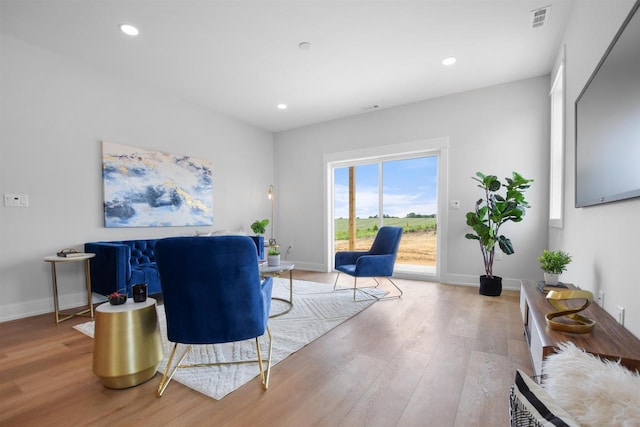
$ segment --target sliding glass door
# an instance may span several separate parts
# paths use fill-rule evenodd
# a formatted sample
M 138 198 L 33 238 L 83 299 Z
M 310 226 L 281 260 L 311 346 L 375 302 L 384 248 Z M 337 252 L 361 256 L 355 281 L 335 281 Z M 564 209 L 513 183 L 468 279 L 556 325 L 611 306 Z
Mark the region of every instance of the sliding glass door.
M 386 225 L 401 226 L 404 231 L 396 263 L 396 272 L 435 274 L 437 250 L 436 243 L 437 219 L 438 155 L 400 158 L 386 157 L 363 162 L 342 164 L 333 168 L 334 184 L 334 251 L 349 250 L 365 250 L 369 248 L 379 227 Z

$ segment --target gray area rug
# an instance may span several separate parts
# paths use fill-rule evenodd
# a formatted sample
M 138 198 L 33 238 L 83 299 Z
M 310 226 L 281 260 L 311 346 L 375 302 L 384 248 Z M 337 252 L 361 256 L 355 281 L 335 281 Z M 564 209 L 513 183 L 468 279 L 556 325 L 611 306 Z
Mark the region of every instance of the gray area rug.
M 273 339 L 272 365 L 276 364 L 303 347 L 374 303 L 376 300 L 358 291 L 358 297 L 367 300 L 354 302 L 352 290 L 342 290 L 334 291 L 332 285 L 299 280 L 293 280 L 293 308 L 287 314 L 270 319 L 269 324 Z M 258 363 L 178 369 L 173 380 L 215 399 L 220 399 L 259 375 Z M 207 363 L 219 361 L 242 360 L 257 358 L 254 339 L 236 343 L 195 346 L 183 363 Z M 165 357 L 158 367 L 158 372 L 163 373 L 173 344 L 166 339 L 166 324 L 164 308 L 161 304 L 157 307 Z M 289 295 L 289 279 L 277 278 L 274 281 L 273 296 L 288 299 Z M 94 321 L 73 326 L 79 331 L 93 338 Z M 283 303 L 274 299 L 271 309 L 272 315 L 284 311 L 288 307 Z M 268 347 L 268 336 L 260 338 L 264 358 Z M 384 296 L 385 292 L 374 289 L 367 289 L 368 293 L 379 296 Z M 271 373 L 271 383 L 278 381 Z M 178 347 L 177 355 L 181 354 L 182 345 Z

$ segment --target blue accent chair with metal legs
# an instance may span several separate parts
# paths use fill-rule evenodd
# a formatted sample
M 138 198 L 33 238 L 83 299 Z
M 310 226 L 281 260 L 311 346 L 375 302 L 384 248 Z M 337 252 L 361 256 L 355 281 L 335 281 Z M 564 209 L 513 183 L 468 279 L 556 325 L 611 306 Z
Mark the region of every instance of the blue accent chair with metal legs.
M 344 251 L 335 253 L 335 269 L 339 271 L 334 284 L 334 289 L 336 289 L 338 280 L 341 272 L 354 277 L 354 302 L 356 299 L 356 291 L 363 289 L 357 287 L 357 278 L 362 277 L 372 277 L 376 282 L 377 286 L 381 285 L 377 278 L 384 277 L 398 290 L 399 294 L 376 299 L 381 299 L 398 298 L 402 296 L 403 292 L 391 279 L 399 246 L 403 231 L 402 227 L 383 226 L 379 229 L 377 234 L 371 247 L 368 251 Z
M 155 247 L 155 252 L 166 313 L 167 337 L 174 345 L 156 395 L 161 398 L 177 368 L 195 368 L 188 365 L 181 365 L 184 359 L 194 345 L 223 343 L 255 339 L 257 359 L 212 363 L 210 365 L 254 362 L 258 364 L 263 389 L 267 391 L 271 364 L 272 338 L 268 326 L 273 281 L 271 277 L 261 280 L 259 272 L 256 246 L 250 238 L 245 236 L 213 236 L 209 237 L 177 237 L 158 240 Z M 269 339 L 268 356 L 263 360 L 259 339 L 266 333 Z M 179 344 L 187 347 L 174 365 L 173 361 Z

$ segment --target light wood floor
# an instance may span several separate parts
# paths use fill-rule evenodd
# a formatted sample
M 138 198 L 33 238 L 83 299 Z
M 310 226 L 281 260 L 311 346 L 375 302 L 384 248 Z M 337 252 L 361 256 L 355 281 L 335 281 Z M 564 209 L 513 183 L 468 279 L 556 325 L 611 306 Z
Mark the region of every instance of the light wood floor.
M 155 396 L 159 375 L 139 386 L 123 390 L 106 390 L 92 372 L 92 340 L 71 328 L 87 318 L 76 318 L 56 325 L 51 314 L 2 323 L 0 329 L 0 426 L 161 425 L 266 426 L 508 426 L 508 392 L 517 367 L 531 375 L 531 365 L 521 323 L 517 292 L 505 292 L 499 297 L 480 296 L 476 288 L 403 280 L 396 280 L 405 293 L 402 299 L 378 302 L 278 364 L 272 370 L 269 390 L 263 393 L 257 378 L 218 402 L 173 381 L 161 399 Z M 294 278 L 333 284 L 334 274 L 295 271 Z

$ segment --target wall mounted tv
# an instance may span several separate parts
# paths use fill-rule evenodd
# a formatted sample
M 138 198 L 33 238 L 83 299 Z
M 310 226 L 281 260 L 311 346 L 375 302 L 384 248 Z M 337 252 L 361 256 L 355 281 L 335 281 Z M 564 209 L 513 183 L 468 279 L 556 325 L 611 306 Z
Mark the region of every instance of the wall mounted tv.
M 640 0 L 634 6 L 582 91 L 575 102 L 576 120 L 576 192 L 575 207 L 583 207 L 632 198 L 640 197 L 640 10 Z

